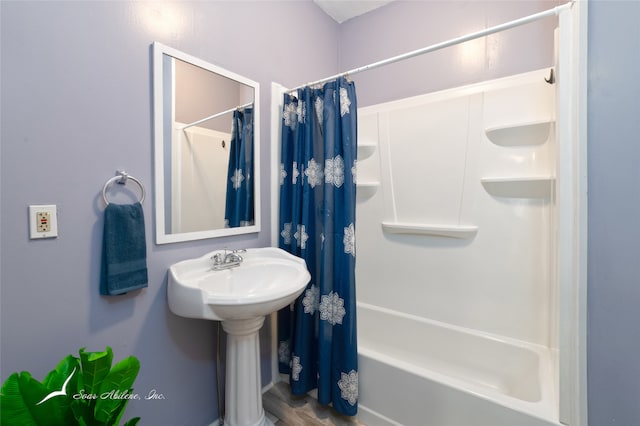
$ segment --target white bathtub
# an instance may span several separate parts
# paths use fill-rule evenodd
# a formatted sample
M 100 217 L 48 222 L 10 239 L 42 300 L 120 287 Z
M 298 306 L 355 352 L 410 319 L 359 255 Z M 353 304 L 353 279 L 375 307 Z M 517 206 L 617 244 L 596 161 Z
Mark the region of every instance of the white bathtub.
M 432 321 L 363 303 L 358 303 L 359 401 L 359 419 L 368 425 L 445 426 L 539 426 L 558 425 L 556 357 L 554 352 L 547 348 Z

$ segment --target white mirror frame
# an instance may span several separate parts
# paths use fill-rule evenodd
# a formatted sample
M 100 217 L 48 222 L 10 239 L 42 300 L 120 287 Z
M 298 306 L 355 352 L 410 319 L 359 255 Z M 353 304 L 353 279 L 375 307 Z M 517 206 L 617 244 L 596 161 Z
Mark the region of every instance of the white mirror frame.
M 261 219 L 260 208 L 260 146 L 259 139 L 260 129 L 259 110 L 260 100 L 258 83 L 195 57 L 157 42 L 153 42 L 153 82 L 154 104 L 154 161 L 155 183 L 154 191 L 155 199 L 156 244 L 162 244 L 204 239 L 227 236 L 259 232 Z M 165 200 L 164 185 L 165 179 L 164 160 L 164 137 L 163 124 L 165 119 L 163 111 L 164 96 L 163 91 L 163 58 L 165 54 L 234 80 L 254 88 L 254 162 L 254 224 L 250 226 L 216 229 L 192 232 L 167 234 L 165 230 Z

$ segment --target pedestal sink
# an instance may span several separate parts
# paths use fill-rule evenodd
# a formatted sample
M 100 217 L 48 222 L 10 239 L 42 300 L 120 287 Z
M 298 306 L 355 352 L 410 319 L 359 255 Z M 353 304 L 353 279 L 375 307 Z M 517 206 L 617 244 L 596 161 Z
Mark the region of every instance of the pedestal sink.
M 251 248 L 242 254 L 243 260 L 239 266 L 222 270 L 212 270 L 212 258 L 217 252 L 209 253 L 199 258 L 182 261 L 171 266 L 168 275 L 168 298 L 170 310 L 175 314 L 183 317 L 222 321 L 222 325 L 227 334 L 225 410 L 225 424 L 232 426 L 260 426 L 272 424 L 265 416 L 262 406 L 258 331 L 263 325 L 265 316 L 287 306 L 301 294 L 311 277 L 303 260 L 277 248 Z

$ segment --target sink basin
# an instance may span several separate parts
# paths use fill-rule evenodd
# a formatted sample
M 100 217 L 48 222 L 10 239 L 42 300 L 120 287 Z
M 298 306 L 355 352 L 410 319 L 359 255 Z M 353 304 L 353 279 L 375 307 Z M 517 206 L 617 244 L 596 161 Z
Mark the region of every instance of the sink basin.
M 259 330 L 262 326 L 266 316 L 290 304 L 302 293 L 310 279 L 305 261 L 277 248 L 251 248 L 242 253 L 243 260 L 240 265 L 229 269 L 213 270 L 213 257 L 218 251 L 207 254 L 201 257 L 176 263 L 169 268 L 167 293 L 170 310 L 175 314 L 183 317 L 222 321 L 222 326 L 227 334 L 227 346 L 225 380 L 225 426 L 272 426 L 273 424 L 266 416 L 262 406 L 261 389 Z
M 288 305 L 303 291 L 310 279 L 305 261 L 280 249 L 268 247 L 247 249 L 246 253 L 242 253 L 243 261 L 239 266 L 229 269 L 213 271 L 211 258 L 216 252 L 209 253 L 199 258 L 187 260 L 174 264 L 169 268 L 168 287 L 168 297 L 170 310 L 177 315 L 184 317 L 224 321 L 238 319 L 248 319 L 267 315 Z

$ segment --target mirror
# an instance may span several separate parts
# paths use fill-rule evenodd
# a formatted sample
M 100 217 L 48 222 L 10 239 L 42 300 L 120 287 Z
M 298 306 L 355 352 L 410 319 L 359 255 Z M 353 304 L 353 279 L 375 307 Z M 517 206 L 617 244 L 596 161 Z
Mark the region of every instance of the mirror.
M 260 231 L 259 168 L 259 83 L 154 41 L 153 51 L 155 186 L 156 243 L 160 244 L 256 232 Z

